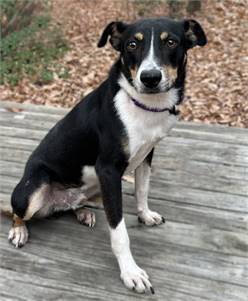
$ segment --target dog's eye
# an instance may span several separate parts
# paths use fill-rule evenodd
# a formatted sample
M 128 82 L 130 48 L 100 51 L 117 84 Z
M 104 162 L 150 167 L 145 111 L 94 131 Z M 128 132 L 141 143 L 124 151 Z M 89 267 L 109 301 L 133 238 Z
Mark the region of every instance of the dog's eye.
M 175 48 L 178 44 L 175 40 L 171 39 L 168 39 L 166 43 L 167 46 L 172 49 Z
M 137 47 L 137 45 L 135 41 L 132 41 L 128 43 L 127 48 L 128 50 L 132 50 L 131 51 L 136 49 Z

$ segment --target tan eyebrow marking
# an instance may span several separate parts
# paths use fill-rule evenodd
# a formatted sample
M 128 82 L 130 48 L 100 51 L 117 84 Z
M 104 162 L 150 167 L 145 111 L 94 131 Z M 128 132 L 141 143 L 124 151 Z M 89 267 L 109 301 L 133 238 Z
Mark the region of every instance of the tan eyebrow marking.
M 168 36 L 168 32 L 165 32 L 165 31 L 161 33 L 160 36 L 161 40 L 165 40 Z
M 142 41 L 144 37 L 142 33 L 140 32 L 139 32 L 134 35 L 135 37 L 138 41 Z

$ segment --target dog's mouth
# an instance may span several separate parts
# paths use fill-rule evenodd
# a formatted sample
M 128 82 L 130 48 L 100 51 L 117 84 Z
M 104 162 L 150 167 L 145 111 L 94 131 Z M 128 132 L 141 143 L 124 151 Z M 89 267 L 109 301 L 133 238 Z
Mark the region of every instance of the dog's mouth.
M 135 82 L 136 81 L 132 81 L 132 84 L 134 88 L 135 88 L 138 93 L 143 94 L 157 94 L 166 93 L 170 91 L 175 85 L 175 83 L 174 82 L 169 84 L 163 84 L 157 87 L 153 88 L 148 88 L 144 86 L 140 87 L 136 87 Z
M 135 78 L 131 77 L 129 78 L 129 82 L 138 93 L 143 94 L 160 94 L 169 92 L 171 89 L 175 87 L 175 83 L 176 81 L 170 78 L 163 78 L 158 85 L 154 86 L 155 87 L 150 87 L 141 82 L 141 80 L 136 77 Z

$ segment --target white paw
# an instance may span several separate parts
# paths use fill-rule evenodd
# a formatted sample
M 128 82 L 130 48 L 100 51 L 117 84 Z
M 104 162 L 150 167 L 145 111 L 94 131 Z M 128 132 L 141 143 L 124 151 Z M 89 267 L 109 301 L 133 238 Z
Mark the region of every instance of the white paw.
M 149 280 L 149 277 L 145 271 L 140 268 L 136 265 L 136 266 L 124 271 L 122 271 L 120 277 L 124 283 L 124 284 L 128 289 L 133 290 L 138 293 L 144 293 L 150 291 L 153 295 L 155 292 Z
M 8 240 L 17 248 L 19 248 L 25 245 L 28 240 L 28 231 L 26 226 L 24 225 L 20 226 L 12 227 L 9 232 Z
M 85 208 L 81 208 L 81 209 L 76 210 L 76 214 L 77 218 L 80 223 L 89 227 L 94 227 L 94 226 L 96 222 L 95 214 L 89 210 Z
M 163 223 L 165 223 L 165 218 L 156 212 L 149 210 L 145 210 L 147 211 L 138 212 L 138 220 L 142 223 L 143 223 L 148 226 L 159 225 Z

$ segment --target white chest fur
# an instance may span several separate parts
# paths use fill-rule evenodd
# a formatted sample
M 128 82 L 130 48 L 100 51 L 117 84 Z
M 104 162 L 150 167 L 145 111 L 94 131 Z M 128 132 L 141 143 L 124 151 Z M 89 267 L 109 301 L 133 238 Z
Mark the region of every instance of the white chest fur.
M 168 114 L 168 111 L 157 113 L 146 111 L 136 106 L 132 101 L 126 92 L 122 88 L 114 98 L 116 108 L 121 120 L 123 123 L 127 132 L 129 145 L 128 144 L 129 156 L 129 164 L 127 168 L 126 173 L 128 173 L 136 169 L 150 152 L 156 143 L 164 137 L 165 137 L 171 127 L 172 127 L 176 120 L 176 116 Z

